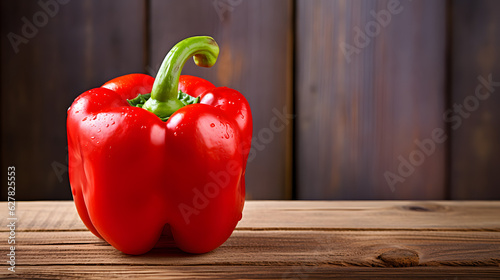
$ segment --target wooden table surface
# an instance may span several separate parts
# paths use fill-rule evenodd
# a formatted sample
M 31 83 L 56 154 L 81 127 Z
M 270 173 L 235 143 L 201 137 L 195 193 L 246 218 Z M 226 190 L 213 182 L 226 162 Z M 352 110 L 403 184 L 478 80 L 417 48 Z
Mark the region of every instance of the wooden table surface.
M 90 233 L 79 219 L 72 201 L 46 201 L 41 202 L 17 202 L 15 216 L 17 220 L 15 232 L 16 247 L 15 274 L 8 270 L 8 259 L 9 248 L 7 244 L 10 228 L 3 226 L 0 230 L 2 234 L 1 263 L 3 267 L 0 273 L 0 278 L 45 278 L 49 279 L 84 278 L 163 278 L 182 279 L 205 278 L 228 279 L 238 278 L 249 279 L 320 279 L 340 278 L 389 279 L 431 278 L 446 279 L 500 279 L 500 201 L 328 201 L 247 201 L 242 220 L 230 238 L 219 248 L 209 253 L 200 255 L 187 254 L 159 242 L 158 246 L 149 253 L 139 256 L 125 255 Z M 1 219 L 8 225 L 7 202 L 1 202 Z

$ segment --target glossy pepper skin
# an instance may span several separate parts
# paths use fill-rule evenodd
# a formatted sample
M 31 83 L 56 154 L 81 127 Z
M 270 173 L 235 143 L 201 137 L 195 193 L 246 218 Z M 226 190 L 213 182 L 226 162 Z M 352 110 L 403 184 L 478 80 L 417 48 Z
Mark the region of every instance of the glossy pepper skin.
M 243 95 L 237 91 L 226 87 L 216 87 L 206 80 L 191 76 L 180 76 L 183 64 L 194 55 L 196 65 L 209 67 L 214 64 L 218 54 L 218 47 L 211 37 L 192 37 L 180 42 L 170 51 L 161 67 L 156 79 L 144 74 L 131 74 L 113 79 L 99 88 L 92 89 L 78 96 L 68 110 L 67 124 L 70 182 L 76 207 L 81 218 L 90 231 L 124 253 L 131 254 L 144 254 L 155 246 L 164 228 L 169 229 L 176 246 L 184 251 L 192 253 L 204 253 L 215 249 L 227 240 L 241 218 L 245 196 L 244 176 L 252 134 L 252 119 L 249 104 Z M 186 105 L 179 102 L 177 89 L 193 97 L 199 97 L 198 103 Z M 151 92 L 151 97 L 140 107 L 131 106 L 130 100 Z

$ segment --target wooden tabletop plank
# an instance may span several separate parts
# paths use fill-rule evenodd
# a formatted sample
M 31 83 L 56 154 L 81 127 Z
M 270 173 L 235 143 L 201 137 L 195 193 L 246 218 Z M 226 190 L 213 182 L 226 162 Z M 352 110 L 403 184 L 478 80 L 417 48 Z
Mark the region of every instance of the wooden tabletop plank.
M 247 201 L 244 209 L 243 218 L 238 225 L 237 230 L 293 230 L 310 229 L 333 230 L 449 230 L 500 231 L 500 202 L 495 201 L 352 201 Z M 73 201 L 41 201 L 39 202 L 17 202 L 16 208 L 20 231 L 86 230 L 77 213 Z M 0 211 L 0 219 L 7 219 L 8 211 Z M 7 202 L 0 202 L 0 209 L 7 208 Z M 0 231 L 8 231 L 3 226 Z
M 63 266 L 47 266 L 42 269 L 38 266 L 32 266 L 24 267 L 20 270 L 25 278 L 48 279 L 70 279 L 79 278 L 88 279 L 119 278 L 142 279 L 262 279 L 379 279 L 467 279 L 472 275 L 480 279 L 498 279 L 498 269 L 489 267 L 423 267 L 415 268 L 411 267 L 399 268 L 357 267 L 334 267 L 333 269 L 329 266 L 300 266 L 296 267 L 284 266 L 212 266 L 120 266 L 101 265 L 84 267 L 75 265 L 67 265 Z M 0 279 L 3 279 L 1 274 Z
M 332 231 L 249 231 L 241 230 L 236 232 L 220 247 L 211 253 L 196 255 L 185 253 L 161 241 L 158 247 L 140 257 L 123 254 L 87 231 L 43 232 L 20 232 L 17 237 L 19 241 L 17 253 L 22 256 L 17 263 L 21 266 L 30 265 L 158 265 L 170 266 L 181 265 L 241 265 L 264 266 L 272 265 L 279 266 L 321 265 L 378 267 L 409 266 L 500 266 L 500 232 L 490 232 L 432 231 L 426 232 L 416 231 Z

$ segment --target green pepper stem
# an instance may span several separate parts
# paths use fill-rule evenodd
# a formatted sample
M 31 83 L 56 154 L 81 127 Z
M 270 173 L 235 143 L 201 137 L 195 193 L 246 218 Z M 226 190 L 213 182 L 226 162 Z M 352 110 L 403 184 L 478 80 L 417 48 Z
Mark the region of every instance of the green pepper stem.
M 177 98 L 179 80 L 182 69 L 189 58 L 193 57 L 195 64 L 202 67 L 210 67 L 214 65 L 217 59 L 219 52 L 219 47 L 213 38 L 206 36 L 199 36 L 185 39 L 176 44 L 169 52 L 166 56 L 161 65 L 152 88 L 151 97 L 142 107 L 154 113 L 161 118 L 168 117 L 185 105 Z

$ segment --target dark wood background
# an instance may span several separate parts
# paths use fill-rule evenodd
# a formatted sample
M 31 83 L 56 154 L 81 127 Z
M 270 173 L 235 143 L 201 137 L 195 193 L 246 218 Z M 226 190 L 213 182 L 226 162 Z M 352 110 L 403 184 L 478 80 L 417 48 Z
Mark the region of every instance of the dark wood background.
M 242 92 L 249 99 L 254 119 L 255 155 L 247 165 L 247 198 L 255 199 L 500 199 L 500 86 L 491 86 L 489 96 L 483 100 L 473 99 L 480 77 L 500 82 L 500 1 L 464 1 L 402 0 L 398 1 L 264 0 L 163 1 L 157 0 L 93 1 L 44 0 L 40 1 L 1 1 L 1 151 L 2 177 L 1 198 L 6 199 L 7 166 L 16 166 L 16 200 L 71 199 L 67 171 L 66 110 L 78 95 L 115 77 L 134 72 L 155 74 L 166 52 L 178 41 L 193 35 L 211 35 L 219 44 L 221 53 L 215 67 L 203 70 L 189 62 L 182 73 L 201 76 L 220 86 L 226 85 Z M 400 176 L 399 166 L 420 151 L 416 142 L 431 138 L 436 129 L 444 131 L 447 139 L 422 159 L 409 176 Z M 283 121 L 283 129 L 273 129 L 271 122 L 284 113 L 294 113 L 293 119 Z M 8 34 L 26 37 L 16 53 Z M 387 184 L 388 171 L 401 179 L 395 185 Z M 346 55 L 342 50 L 346 45 L 357 46 L 358 52 Z M 361 41 L 358 29 L 370 34 Z M 27 30 L 26 23 L 34 24 L 35 30 Z M 382 16 L 395 9 L 389 19 Z M 47 3 L 48 9 L 38 3 Z

